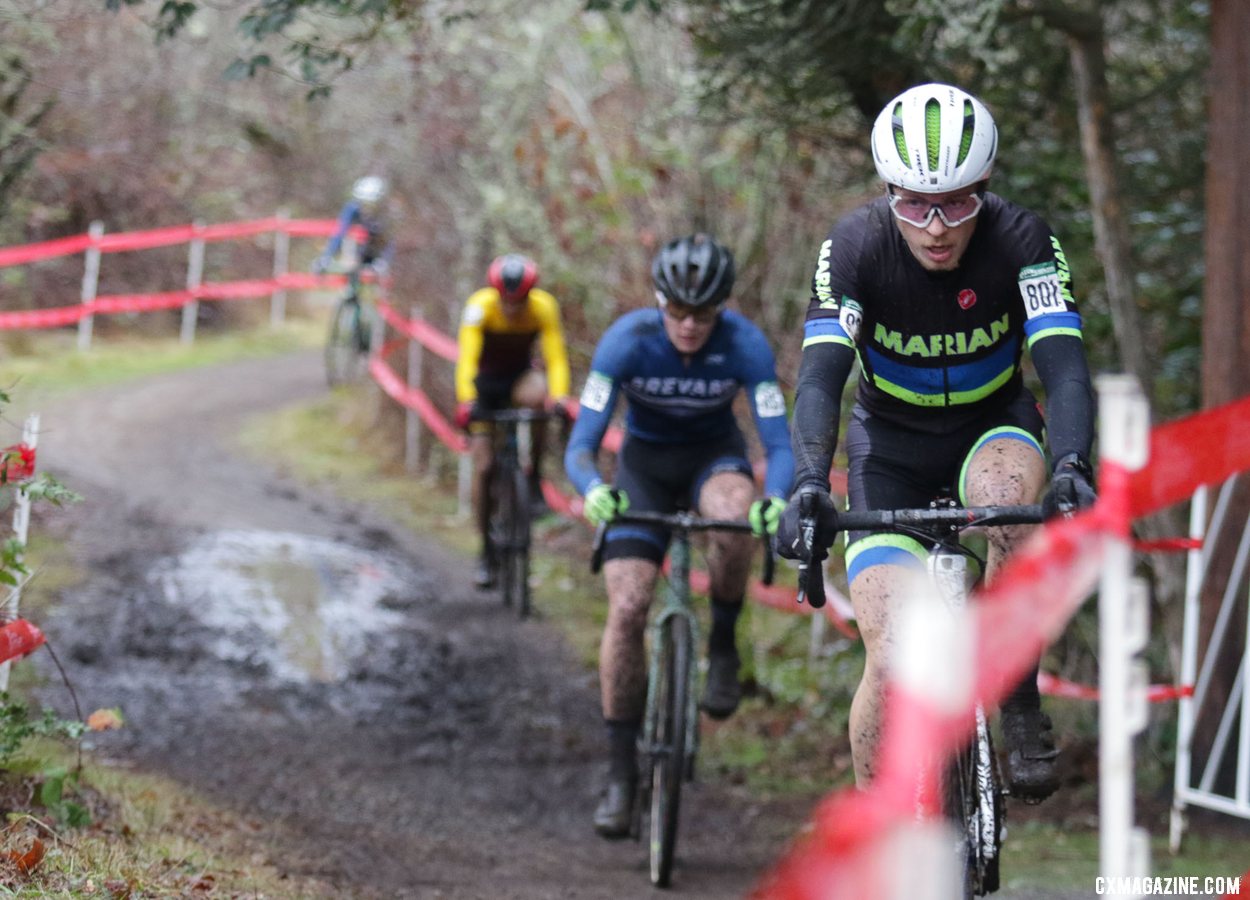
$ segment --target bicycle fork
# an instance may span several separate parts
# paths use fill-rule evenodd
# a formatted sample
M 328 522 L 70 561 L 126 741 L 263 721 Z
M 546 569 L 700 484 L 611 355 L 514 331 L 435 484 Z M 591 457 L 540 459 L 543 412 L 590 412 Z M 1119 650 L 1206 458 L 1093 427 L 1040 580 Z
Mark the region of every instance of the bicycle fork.
M 994 794 L 999 788 L 994 774 L 996 762 L 992 757 L 992 746 L 990 741 L 988 718 L 980 701 L 975 704 L 975 727 L 970 740 L 974 753 L 977 807 L 971 821 L 964 823 L 969 832 L 963 838 L 980 837 L 975 842 L 986 857 L 991 858 L 996 855 L 1001 836 L 998 832 L 1004 824 L 999 821 Z M 969 571 L 967 557 L 960 553 L 939 549 L 930 554 L 928 561 L 929 576 L 946 606 L 954 614 L 959 615 L 966 609 L 973 578 Z

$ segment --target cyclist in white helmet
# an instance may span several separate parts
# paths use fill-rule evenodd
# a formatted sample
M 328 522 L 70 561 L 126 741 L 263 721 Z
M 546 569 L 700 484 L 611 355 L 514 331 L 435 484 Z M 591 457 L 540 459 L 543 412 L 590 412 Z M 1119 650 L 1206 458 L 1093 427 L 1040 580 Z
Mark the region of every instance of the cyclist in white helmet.
M 358 243 L 356 265 L 370 267 L 380 276 L 388 270 L 394 249 L 384 203 L 388 193 L 388 183 L 382 176 L 368 175 L 357 179 L 353 185 L 350 198 L 339 213 L 336 229 L 323 252 L 314 263 L 313 270 L 318 273 L 329 268 L 340 251 L 343 242 L 352 226 L 362 226 L 366 238 Z
M 1056 236 L 1039 216 L 987 191 L 998 143 L 994 120 L 980 100 L 951 85 L 926 84 L 904 91 L 883 109 L 872 128 L 871 147 L 885 194 L 836 222 L 819 251 L 807 316 L 792 427 L 796 464 L 794 491 L 776 533 L 779 553 L 796 558 L 806 551 L 796 532 L 801 495 L 814 493 L 825 522 L 837 522 L 828 474 L 837 442 L 843 388 L 857 358 L 862 370 L 846 433 L 849 509 L 922 508 L 943 492 L 969 505 L 1026 504 L 1042 498 L 1048 514 L 1087 506 L 1095 500 L 1090 462 L 1094 415 L 1091 386 L 1068 264 Z M 850 715 L 856 781 L 872 779 L 881 726 L 893 611 L 907 589 L 906 567 L 921 565 L 928 549 L 906 536 L 853 532 L 848 538 L 846 575 L 868 656 Z M 1011 693 L 1001 708 L 1009 787 L 1025 800 L 1041 800 L 1057 788 L 1057 754 L 1049 720 L 1041 711 L 1035 668 Z M 1031 531 L 1029 525 L 989 529 L 988 577 Z M 1022 357 L 1027 347 L 1046 394 L 1045 414 L 1022 380 Z

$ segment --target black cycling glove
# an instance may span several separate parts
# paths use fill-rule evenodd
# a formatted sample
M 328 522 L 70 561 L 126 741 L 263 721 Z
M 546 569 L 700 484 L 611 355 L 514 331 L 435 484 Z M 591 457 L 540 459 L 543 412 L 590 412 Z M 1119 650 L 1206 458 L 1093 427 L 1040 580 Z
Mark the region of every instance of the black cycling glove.
M 823 558 L 820 552 L 828 548 L 837 530 L 837 510 L 828 489 L 812 482 L 799 486 L 790 499 L 780 518 L 775 536 L 775 550 L 781 556 L 788 559 L 810 561 L 812 557 L 812 547 L 816 548 L 816 558 Z M 814 493 L 817 517 L 817 526 L 810 547 L 804 539 L 799 526 L 802 498 Z
M 1092 506 L 1098 498 L 1093 483 L 1093 474 L 1089 463 L 1077 453 L 1069 453 L 1056 462 L 1050 485 L 1042 501 L 1043 514 L 1045 518 L 1049 519 L 1062 514 L 1069 514 Z

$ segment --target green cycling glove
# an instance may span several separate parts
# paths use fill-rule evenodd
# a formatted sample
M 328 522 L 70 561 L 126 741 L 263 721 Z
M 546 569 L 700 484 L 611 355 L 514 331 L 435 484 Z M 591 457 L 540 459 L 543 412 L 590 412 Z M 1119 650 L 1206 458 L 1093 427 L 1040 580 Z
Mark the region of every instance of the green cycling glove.
M 786 507 L 786 502 L 779 497 L 770 497 L 754 501 L 748 511 L 748 520 L 752 528 L 753 534 L 758 537 L 771 536 L 776 534 L 781 514 Z
M 629 510 L 629 499 L 625 492 L 613 488 L 606 484 L 600 483 L 592 487 L 585 495 L 583 506 L 583 514 L 587 521 L 596 526 L 602 523 L 610 523 L 619 514 Z

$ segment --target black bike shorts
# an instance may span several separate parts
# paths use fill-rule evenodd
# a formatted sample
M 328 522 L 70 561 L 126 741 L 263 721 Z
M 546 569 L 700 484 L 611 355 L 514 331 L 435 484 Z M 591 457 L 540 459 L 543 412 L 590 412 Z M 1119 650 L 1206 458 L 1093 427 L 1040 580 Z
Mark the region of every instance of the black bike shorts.
M 530 369 L 526 368 L 516 372 L 497 374 L 477 374 L 474 384 L 478 394 L 477 403 L 482 410 L 489 411 L 499 411 L 513 406 L 512 394 L 516 384 Z
M 712 475 L 728 471 L 741 473 L 751 478 L 753 473 L 743 435 L 736 430 L 724 439 L 693 443 L 658 443 L 645 441 L 632 436 L 626 438 L 620 453 L 614 485 L 627 494 L 631 511 L 675 512 L 696 505 L 703 486 Z M 666 528 L 629 524 L 609 528 L 603 559 L 639 558 L 662 564 L 671 534 Z
M 1021 440 L 1036 448 L 1044 456 L 1044 419 L 1035 397 L 1024 387 L 1015 399 L 958 429 L 944 434 L 921 433 L 873 416 L 856 403 L 852 411 L 845 438 L 848 461 L 848 508 L 855 510 L 926 508 L 935 498 L 948 497 L 964 502 L 966 466 L 975 452 L 988 441 L 1003 438 Z M 903 535 L 857 531 L 847 535 L 847 576 L 849 584 L 867 566 L 884 563 L 912 564 L 928 552 L 919 541 Z

